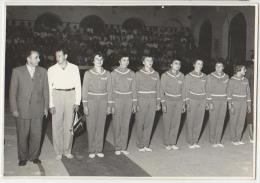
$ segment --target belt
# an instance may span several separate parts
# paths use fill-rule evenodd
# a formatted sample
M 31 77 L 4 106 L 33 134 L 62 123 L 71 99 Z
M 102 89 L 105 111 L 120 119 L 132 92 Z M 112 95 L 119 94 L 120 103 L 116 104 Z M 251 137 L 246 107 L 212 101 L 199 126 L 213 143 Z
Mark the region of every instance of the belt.
M 157 93 L 155 92 L 157 91 L 138 91 L 138 93 L 145 94 Z
M 109 94 L 107 92 L 103 93 L 89 92 L 87 93 L 90 95 L 95 95 L 100 96 Z
M 190 91 L 190 94 L 197 95 L 206 95 L 206 93 L 197 93 Z
M 232 96 L 237 97 L 242 97 L 243 98 L 248 96 L 246 95 L 240 95 L 232 94 Z
M 178 94 L 176 95 L 165 92 L 165 95 L 172 97 L 180 97 L 181 95 L 182 94 Z
M 74 88 L 64 89 L 56 89 L 55 87 L 55 90 L 62 91 L 70 91 L 75 90 L 75 86 Z
M 226 97 L 228 95 L 224 94 L 211 94 L 211 96 L 218 97 Z
M 128 92 L 120 92 L 116 90 L 114 92 L 118 94 L 132 94 L 132 91 Z

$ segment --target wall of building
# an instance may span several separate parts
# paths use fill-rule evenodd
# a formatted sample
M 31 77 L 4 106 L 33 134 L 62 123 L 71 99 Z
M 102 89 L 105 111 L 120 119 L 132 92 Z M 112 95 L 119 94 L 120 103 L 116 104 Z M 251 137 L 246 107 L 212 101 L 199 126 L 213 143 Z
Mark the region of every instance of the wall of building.
M 246 43 L 246 59 L 250 59 L 250 50 L 254 50 L 255 24 L 255 15 L 254 6 L 245 6 L 241 7 L 237 6 L 235 7 L 193 7 L 191 10 L 192 18 L 191 27 L 194 33 L 195 39 L 196 44 L 198 44 L 199 36 L 199 32 L 201 24 L 206 20 L 209 19 L 212 25 L 212 57 L 216 58 L 221 57 L 226 59 L 228 55 L 228 38 L 229 24 L 233 17 L 239 13 L 243 14 L 245 18 L 247 27 L 246 30 L 247 34 Z
M 190 14 L 190 7 L 163 7 L 165 8 L 157 7 L 141 7 L 143 6 L 135 7 L 102 7 L 98 6 L 86 7 L 83 6 L 79 7 L 71 7 L 66 6 L 62 7 L 47 7 L 45 6 L 41 7 L 37 6 L 33 7 L 9 6 L 7 9 L 7 14 L 9 19 L 15 19 L 36 20 L 38 16 L 46 12 L 49 12 L 57 14 L 63 22 L 70 22 L 79 23 L 85 17 L 89 15 L 96 15 L 103 19 L 106 24 L 121 24 L 127 19 L 133 17 L 139 18 L 144 21 L 145 25 L 152 26 L 162 26 L 174 24 L 172 20 L 176 19 L 180 22 L 186 27 L 190 27 L 190 22 L 188 18 Z
M 191 28 L 194 34 L 196 44 L 198 44 L 200 27 L 205 20 L 209 19 L 212 25 L 212 57 L 217 58 L 221 57 L 225 59 L 228 54 L 228 38 L 229 24 L 231 20 L 237 13 L 241 12 L 245 16 L 247 28 L 246 49 L 246 59 L 250 59 L 250 50 L 254 50 L 254 39 L 255 21 L 254 19 L 255 15 L 254 6 L 248 6 L 240 7 L 242 6 L 230 7 L 207 7 L 197 6 L 193 7 L 183 6 L 175 6 L 162 8 L 160 7 L 107 7 L 93 6 L 83 7 L 69 6 L 59 7 L 33 6 L 29 7 L 15 6 L 7 6 L 7 18 L 12 19 L 36 20 L 38 16 L 39 16 L 46 12 L 54 13 L 60 17 L 63 22 L 74 22 L 77 26 L 83 18 L 89 15 L 96 15 L 103 19 L 106 24 L 116 24 L 120 25 L 129 18 L 133 17 L 142 19 L 146 26 L 168 26 L 175 25 L 177 20 L 183 24 L 183 26 Z M 191 15 L 191 19 L 187 17 Z

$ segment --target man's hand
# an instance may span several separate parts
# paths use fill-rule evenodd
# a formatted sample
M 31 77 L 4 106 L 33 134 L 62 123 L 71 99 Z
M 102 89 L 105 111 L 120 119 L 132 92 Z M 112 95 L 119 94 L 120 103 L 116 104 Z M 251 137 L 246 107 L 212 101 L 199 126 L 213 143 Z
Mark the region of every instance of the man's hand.
M 77 112 L 79 108 L 79 105 L 74 104 L 73 107 L 73 111 Z
M 160 104 L 156 105 L 156 111 L 158 111 L 162 108 L 161 107 Z
M 251 113 L 251 103 L 248 103 L 247 106 L 247 113 Z
M 56 112 L 56 111 L 55 107 L 51 107 L 50 110 L 50 112 L 53 116 Z
M 136 113 L 137 109 L 137 107 L 138 106 L 134 105 L 132 107 L 132 112 L 135 113 Z
M 46 109 L 44 109 L 44 117 L 47 118 L 48 116 L 48 110 Z
M 136 112 L 140 111 L 140 108 L 138 104 L 136 107 Z
M 84 108 L 84 113 L 87 117 L 89 113 L 88 107 L 86 105 Z
M 210 102 L 209 105 L 209 110 L 213 111 L 214 110 L 214 106 L 212 102 Z
M 186 109 L 185 104 L 184 102 L 182 105 L 182 111 L 180 112 L 185 113 Z
M 208 110 L 210 109 L 209 104 L 207 101 L 205 109 Z
M 115 107 L 112 107 L 111 109 L 111 113 L 114 114 L 115 114 Z
M 186 109 L 187 111 L 191 111 L 190 103 L 186 103 Z
M 167 112 L 167 108 L 166 105 L 162 105 L 162 112 L 165 113 Z
M 17 118 L 18 116 L 19 118 L 19 114 L 17 110 L 16 110 L 12 112 L 12 115 Z
M 228 107 L 231 114 L 234 114 L 235 111 L 233 110 L 235 110 L 231 102 L 230 104 L 229 102 Z
M 107 107 L 107 115 L 111 114 L 111 110 L 112 112 L 111 108 L 112 107 Z

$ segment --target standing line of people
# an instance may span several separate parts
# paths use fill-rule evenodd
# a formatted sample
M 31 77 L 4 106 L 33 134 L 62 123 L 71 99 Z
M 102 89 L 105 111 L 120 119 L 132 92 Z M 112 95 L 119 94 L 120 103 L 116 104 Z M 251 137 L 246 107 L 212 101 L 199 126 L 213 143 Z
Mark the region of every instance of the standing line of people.
M 127 150 L 129 138 L 129 128 L 131 116 L 135 113 L 136 129 L 136 144 L 139 152 L 151 152 L 150 144 L 156 111 L 162 109 L 163 129 L 163 140 L 166 150 L 178 150 L 177 142 L 182 113 L 187 112 L 187 141 L 190 149 L 200 148 L 199 142 L 205 113 L 209 109 L 209 140 L 213 147 L 224 147 L 221 140 L 226 113 L 230 112 L 230 130 L 232 144 L 237 145 L 245 144 L 241 141 L 246 115 L 251 112 L 251 99 L 249 83 L 245 77 L 246 69 L 244 65 L 236 65 L 234 76 L 229 79 L 228 75 L 224 73 L 224 65 L 221 61 L 215 64 L 215 71 L 207 75 L 202 72 L 204 61 L 199 59 L 195 60 L 193 64 L 194 70 L 186 75 L 180 72 L 181 62 L 178 58 L 171 61 L 171 68 L 160 76 L 158 72 L 153 69 L 153 58 L 149 56 L 143 56 L 142 61 L 144 67 L 135 73 L 128 68 L 129 62 L 129 55 L 120 52 L 119 59 L 119 65 L 111 73 L 103 68 L 104 58 L 101 53 L 95 53 L 93 61 L 95 67 L 85 72 L 82 87 L 78 67 L 67 60 L 69 54 L 65 48 L 59 46 L 55 53 L 57 63 L 46 70 L 37 65 L 40 61 L 38 51 L 31 48 L 28 52 L 26 65 L 13 69 L 10 90 L 10 100 L 11 112 L 16 119 L 18 144 L 18 152 L 19 166 L 24 166 L 28 160 L 39 163 L 41 133 L 43 116 L 47 117 L 48 109 L 52 115 L 52 124 L 53 144 L 57 160 L 61 160 L 63 156 L 71 159 L 75 156 L 71 153 L 72 148 L 73 136 L 70 132 L 73 121 L 73 113 L 78 110 L 82 100 L 87 127 L 89 158 L 104 157 L 103 149 L 106 118 L 108 114 L 112 114 L 112 123 L 114 138 L 115 155 L 130 154 Z

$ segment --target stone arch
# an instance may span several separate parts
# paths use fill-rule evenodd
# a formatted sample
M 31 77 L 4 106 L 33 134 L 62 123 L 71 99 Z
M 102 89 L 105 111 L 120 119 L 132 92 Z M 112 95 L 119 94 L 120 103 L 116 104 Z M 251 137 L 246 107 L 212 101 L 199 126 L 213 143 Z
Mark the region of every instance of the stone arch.
M 222 32 L 222 53 L 223 57 L 227 59 L 227 60 L 231 60 L 233 58 L 231 58 L 232 56 L 230 52 L 231 47 L 230 40 L 231 39 L 230 32 L 230 28 L 232 21 L 239 22 L 239 20 L 236 20 L 237 18 L 240 19 L 241 23 L 244 24 L 244 32 L 245 40 L 243 41 L 246 41 L 246 27 L 247 29 L 246 21 L 245 17 L 242 12 L 238 11 L 234 11 L 227 15 L 227 16 L 224 22 Z M 246 53 L 246 42 L 244 42 L 244 49 Z
M 105 27 L 105 23 L 104 23 L 103 19 L 98 16 L 94 15 L 90 15 L 85 17 L 81 20 L 80 25 L 80 27 L 85 28 L 91 28 L 95 31 L 93 32 L 99 33 L 104 32 Z
M 209 59 L 211 58 L 212 42 L 212 25 L 209 19 L 206 19 L 201 25 L 200 27 L 198 43 L 198 47 L 200 52 L 200 56 L 205 59 Z
M 37 17 L 34 24 L 34 28 L 36 31 L 40 31 L 48 29 L 54 29 L 52 28 L 57 29 L 58 27 L 58 26 L 62 25 L 62 21 L 60 17 L 56 14 L 51 12 L 47 12 L 42 14 Z
M 122 27 L 127 30 L 134 30 L 132 29 L 143 30 L 145 26 L 145 25 L 144 21 L 140 18 L 132 17 L 133 18 L 129 18 L 123 22 Z

